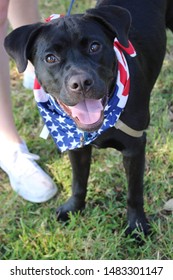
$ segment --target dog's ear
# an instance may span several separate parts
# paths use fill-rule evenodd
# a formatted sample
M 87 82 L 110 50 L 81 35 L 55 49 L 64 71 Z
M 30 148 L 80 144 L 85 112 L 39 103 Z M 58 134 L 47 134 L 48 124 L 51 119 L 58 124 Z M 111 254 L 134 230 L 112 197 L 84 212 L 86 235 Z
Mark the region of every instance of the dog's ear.
M 108 5 L 104 5 L 97 8 L 87 10 L 85 16 L 88 17 L 92 17 L 96 20 L 100 22 L 101 24 L 105 25 L 108 30 L 112 31 L 115 36 L 116 36 L 118 40 L 124 47 L 128 47 L 128 33 L 130 28 L 131 22 L 131 16 L 129 12 L 125 9 L 118 6 Z
M 28 62 L 28 58 L 30 50 L 29 51 L 29 46 L 34 41 L 37 36 L 40 29 L 43 24 L 44 23 L 35 23 L 37 24 L 32 24 L 23 26 L 18 28 L 13 31 L 6 37 L 4 42 L 4 46 L 8 54 L 15 60 L 18 70 L 20 73 L 24 72 L 27 66 Z

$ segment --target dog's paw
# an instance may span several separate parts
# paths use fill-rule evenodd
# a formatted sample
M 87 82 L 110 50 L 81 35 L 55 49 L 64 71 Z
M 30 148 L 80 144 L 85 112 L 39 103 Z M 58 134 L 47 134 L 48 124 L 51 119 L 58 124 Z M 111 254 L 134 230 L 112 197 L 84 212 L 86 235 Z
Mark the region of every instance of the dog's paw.
M 135 225 L 130 225 L 128 226 L 126 231 L 126 235 L 133 235 L 134 237 L 139 234 L 139 236 L 141 232 L 144 236 L 145 236 L 149 235 L 151 232 L 149 223 L 147 221 L 142 223 L 138 221 L 136 221 Z
M 143 214 L 139 216 L 138 214 L 134 220 L 134 216 L 133 215 L 133 219 L 128 219 L 128 226 L 125 232 L 126 236 L 129 235 L 133 238 L 139 243 L 137 244 L 143 245 L 145 237 L 151 234 L 150 224 L 149 223 L 145 216 L 144 212 Z
M 73 213 L 82 212 L 80 211 L 84 210 L 85 206 L 85 202 L 83 201 L 78 201 L 76 198 L 72 197 L 66 202 L 66 203 L 57 208 L 56 212 L 57 220 L 60 221 L 67 221 L 69 218 L 69 213 L 75 214 Z

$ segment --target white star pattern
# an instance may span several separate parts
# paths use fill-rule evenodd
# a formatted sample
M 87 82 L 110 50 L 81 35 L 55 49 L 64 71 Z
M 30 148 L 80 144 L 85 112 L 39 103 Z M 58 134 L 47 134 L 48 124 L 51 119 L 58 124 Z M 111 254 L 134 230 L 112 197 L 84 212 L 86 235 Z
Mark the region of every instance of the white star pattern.
M 59 142 L 63 142 L 63 140 L 64 136 L 63 136 L 59 134 L 53 138 L 56 139 L 57 144 Z
M 65 117 L 59 116 L 58 121 L 61 123 L 59 124 L 64 123 L 65 123 Z
M 71 144 L 71 148 L 73 149 L 77 147 L 75 146 L 79 143 L 77 142 L 76 142 L 75 138 Z
M 107 125 L 106 124 L 109 120 L 108 119 L 104 119 L 103 125 Z
M 42 107 L 42 106 L 38 104 L 38 107 L 41 114 L 43 112 L 46 113 L 46 109 Z
M 105 111 L 109 110 L 109 109 L 111 106 L 107 104 L 105 108 Z
M 73 126 L 68 124 L 67 123 L 67 127 L 70 131 L 73 127 Z
M 57 133 L 58 126 L 55 126 L 55 124 L 53 122 L 51 126 L 49 126 L 49 128 L 51 131 L 52 134 L 55 130 Z
M 43 116 L 46 123 L 52 120 L 51 115 L 50 117 L 49 113 L 44 111 L 44 112 L 46 115 L 47 116 Z
M 61 151 L 64 152 L 67 150 L 67 147 L 64 143 L 61 147 Z
M 72 137 L 73 139 L 74 135 L 71 131 L 68 131 L 67 134 L 68 138 Z

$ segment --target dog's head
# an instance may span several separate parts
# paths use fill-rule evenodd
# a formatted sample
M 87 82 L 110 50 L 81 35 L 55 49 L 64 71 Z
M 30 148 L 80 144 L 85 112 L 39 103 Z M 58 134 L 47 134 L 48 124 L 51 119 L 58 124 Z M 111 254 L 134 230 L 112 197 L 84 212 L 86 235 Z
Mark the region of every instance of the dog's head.
M 128 33 L 131 20 L 128 11 L 116 6 L 101 6 L 103 7 L 88 10 L 85 14 L 67 16 L 53 20 L 48 23 L 39 23 L 23 26 L 11 32 L 5 39 L 5 47 L 8 53 L 16 62 L 19 72 L 25 71 L 29 59 L 35 67 L 36 77 L 45 91 L 52 95 L 57 101 L 66 113 L 72 117 L 79 128 L 85 131 L 92 131 L 96 130 L 102 125 L 104 116 L 104 108 L 108 95 L 112 89 L 116 76 L 116 62 L 117 62 L 113 48 L 113 41 L 116 36 L 120 43 L 127 48 L 128 44 Z

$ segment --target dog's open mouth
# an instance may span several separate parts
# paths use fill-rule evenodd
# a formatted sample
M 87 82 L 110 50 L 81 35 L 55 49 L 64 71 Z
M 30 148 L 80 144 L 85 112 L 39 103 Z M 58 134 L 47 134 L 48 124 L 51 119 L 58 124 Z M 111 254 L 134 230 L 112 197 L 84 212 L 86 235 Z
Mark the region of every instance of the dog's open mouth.
M 86 99 L 73 106 L 68 106 L 66 105 L 62 102 L 58 101 L 63 110 L 74 120 L 78 128 L 84 131 L 90 132 L 95 131 L 99 129 L 103 123 L 104 117 L 104 107 L 106 102 L 105 98 L 97 100 L 95 99 Z

